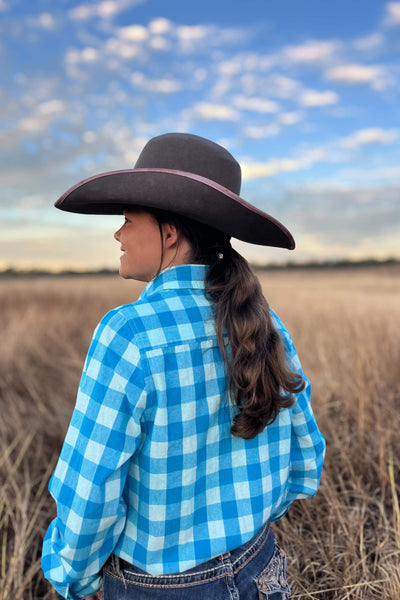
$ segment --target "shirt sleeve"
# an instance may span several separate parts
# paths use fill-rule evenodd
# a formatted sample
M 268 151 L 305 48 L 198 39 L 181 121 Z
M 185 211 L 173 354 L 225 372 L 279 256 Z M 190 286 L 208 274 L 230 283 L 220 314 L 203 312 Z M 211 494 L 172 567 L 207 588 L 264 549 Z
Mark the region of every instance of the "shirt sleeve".
M 279 513 L 273 516 L 272 521 L 280 519 L 287 511 L 294 500 L 314 496 L 319 486 L 324 459 L 326 446 L 324 437 L 318 428 L 311 404 L 311 385 L 303 370 L 290 335 L 284 325 L 276 315 L 272 313 L 274 325 L 281 336 L 284 344 L 287 362 L 291 371 L 300 374 L 306 383 L 303 390 L 295 395 L 295 404 L 290 408 L 292 417 L 291 426 L 290 455 L 290 466 L 287 490 L 283 503 L 280 507 Z
M 130 460 L 139 445 L 141 436 L 140 420 L 145 404 L 145 380 L 137 347 L 133 342 L 133 334 L 128 322 L 116 309 L 104 317 L 96 329 L 88 352 L 79 387 L 76 404 L 56 468 L 49 485 L 49 490 L 57 504 L 57 516 L 49 526 L 43 545 L 42 566 L 45 576 L 63 597 L 73 600 L 85 598 L 97 592 L 101 586 L 100 570 L 113 550 L 125 525 L 126 509 L 123 491 Z

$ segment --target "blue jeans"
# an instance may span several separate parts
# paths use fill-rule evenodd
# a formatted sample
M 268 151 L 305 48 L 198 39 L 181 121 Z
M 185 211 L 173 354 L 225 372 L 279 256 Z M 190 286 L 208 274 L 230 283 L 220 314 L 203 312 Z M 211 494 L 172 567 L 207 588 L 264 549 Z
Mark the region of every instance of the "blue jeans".
M 216 557 L 194 568 L 181 573 L 153 576 L 140 569 L 125 563 L 115 556 L 106 565 L 103 572 L 103 600 L 146 600 L 153 599 L 174 600 L 282 600 L 288 597 L 290 590 L 286 580 L 286 557 L 275 541 L 274 534 L 267 523 L 250 541 L 236 549 Z

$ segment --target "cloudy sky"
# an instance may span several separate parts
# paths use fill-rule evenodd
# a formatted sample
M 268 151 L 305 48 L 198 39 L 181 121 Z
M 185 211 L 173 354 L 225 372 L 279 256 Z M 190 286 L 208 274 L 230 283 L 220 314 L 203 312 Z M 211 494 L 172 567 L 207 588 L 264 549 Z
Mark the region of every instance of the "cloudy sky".
M 185 131 L 208 137 L 226 146 L 243 165 L 242 197 L 279 219 L 292 231 L 298 245 L 295 252 L 236 244 L 250 260 L 271 262 L 400 256 L 400 3 L 375 0 L 322 2 L 318 0 L 203 0 L 197 3 L 186 0 L 0 0 L 0 267 L 116 267 L 120 248 L 111 235 L 121 223 L 121 217 L 83 216 L 64 213 L 53 208 L 54 201 L 71 185 L 98 172 L 132 167 L 142 146 L 152 136 L 171 131 Z

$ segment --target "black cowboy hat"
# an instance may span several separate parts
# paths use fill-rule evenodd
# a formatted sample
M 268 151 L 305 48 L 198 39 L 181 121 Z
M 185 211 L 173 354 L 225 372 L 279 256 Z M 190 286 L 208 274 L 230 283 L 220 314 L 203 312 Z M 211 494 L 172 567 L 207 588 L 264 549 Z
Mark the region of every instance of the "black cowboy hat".
M 241 172 L 240 165 L 226 149 L 205 138 L 185 133 L 169 133 L 151 139 L 144 147 L 133 169 L 114 171 L 99 174 L 84 180 L 69 189 L 54 205 L 64 211 L 86 214 L 121 214 L 131 206 L 157 208 L 180 214 L 208 225 L 238 239 L 255 244 L 293 249 L 295 245 L 292 235 L 280 222 L 240 198 Z

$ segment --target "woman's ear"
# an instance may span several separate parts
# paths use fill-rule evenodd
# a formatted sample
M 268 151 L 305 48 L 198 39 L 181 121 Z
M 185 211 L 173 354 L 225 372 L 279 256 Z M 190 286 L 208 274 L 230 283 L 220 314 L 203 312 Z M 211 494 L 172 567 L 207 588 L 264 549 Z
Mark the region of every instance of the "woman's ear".
M 179 236 L 178 235 L 178 230 L 174 225 L 167 223 L 162 224 L 162 228 L 164 248 L 167 249 L 173 248 L 177 245 Z

